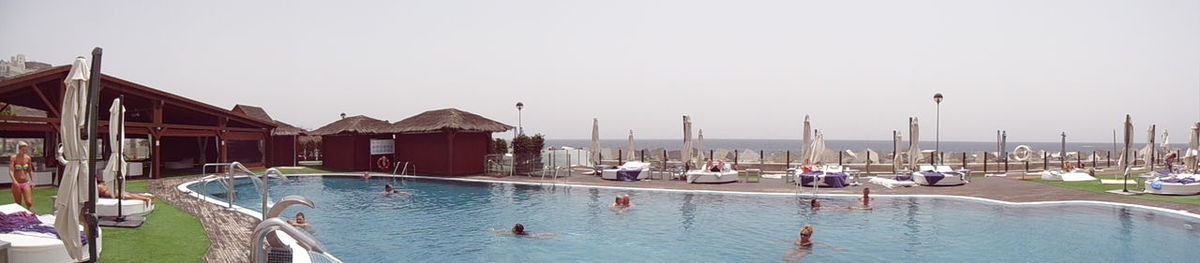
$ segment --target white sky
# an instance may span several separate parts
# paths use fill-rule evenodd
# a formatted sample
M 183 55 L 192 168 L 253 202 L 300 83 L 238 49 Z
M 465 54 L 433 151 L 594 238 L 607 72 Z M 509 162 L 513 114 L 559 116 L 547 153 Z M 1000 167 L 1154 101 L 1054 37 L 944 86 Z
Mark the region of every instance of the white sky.
M 105 73 L 229 109 L 236 103 L 264 106 L 274 118 L 312 129 L 335 120 L 340 112 L 396 121 L 428 109 L 455 107 L 515 125 L 517 100 L 525 103 L 524 122 L 527 133 L 542 132 L 553 138 L 590 138 L 591 118 L 600 118 L 602 138 L 624 138 L 632 128 L 639 138 L 680 138 L 681 114 L 689 114 L 708 138 L 799 138 L 803 114 L 812 114 L 816 128 L 824 129 L 828 139 L 890 139 L 892 129 L 904 129 L 908 115 L 922 118 L 923 140 L 933 139 L 935 109 L 931 94 L 942 91 L 942 139 L 949 141 L 991 141 L 996 129 L 1007 129 L 1011 141 L 1057 141 L 1059 132 L 1066 131 L 1071 141 L 1108 141 L 1126 113 L 1133 114 L 1138 141 L 1144 141 L 1146 125 L 1154 123 L 1173 132 L 1173 141 L 1185 142 L 1189 123 L 1200 120 L 1200 1 L 953 1 L 563 1 L 433 1 L 80 1 L 0 1 L 0 55 L 26 54 L 29 59 L 61 65 L 99 45 L 105 49 Z

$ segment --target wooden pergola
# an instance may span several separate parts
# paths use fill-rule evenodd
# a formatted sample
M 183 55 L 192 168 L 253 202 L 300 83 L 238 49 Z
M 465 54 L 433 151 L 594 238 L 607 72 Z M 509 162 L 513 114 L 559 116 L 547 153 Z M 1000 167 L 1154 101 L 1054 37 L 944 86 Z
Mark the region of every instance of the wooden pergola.
M 262 167 L 271 154 L 271 132 L 276 127 L 274 123 L 256 119 L 224 109 L 105 74 L 102 79 L 100 132 L 107 132 L 107 110 L 111 105 L 113 99 L 123 95 L 125 99 L 127 135 L 148 135 L 152 144 L 150 156 L 152 166 L 150 175 L 155 178 L 162 178 L 163 158 L 167 154 L 182 155 L 197 153 L 192 149 L 182 147 L 163 149 L 162 142 L 169 138 L 179 138 L 194 137 L 198 140 L 212 139 L 216 146 L 216 158 L 203 158 L 200 163 L 210 161 L 229 162 L 229 141 L 258 141 L 261 155 L 256 162 L 244 162 L 245 165 Z M 48 166 L 57 166 L 55 159 L 60 112 L 65 86 L 63 82 L 70 69 L 69 64 L 23 75 L 0 82 L 0 102 L 46 111 L 47 117 L 0 116 L 0 137 L 18 136 L 27 138 L 42 133 L 46 141 L 45 158 Z

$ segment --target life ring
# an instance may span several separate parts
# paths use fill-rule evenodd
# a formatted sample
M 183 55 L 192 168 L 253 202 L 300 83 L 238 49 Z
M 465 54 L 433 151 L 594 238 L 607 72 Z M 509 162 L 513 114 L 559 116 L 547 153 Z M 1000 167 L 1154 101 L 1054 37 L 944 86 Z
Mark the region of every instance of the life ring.
M 1023 162 L 1029 159 L 1029 158 L 1032 153 L 1031 147 L 1024 145 L 1018 145 L 1013 151 L 1014 159 L 1019 162 Z
M 387 156 L 383 156 L 379 158 L 378 158 L 376 163 L 378 168 L 381 170 L 386 171 L 390 166 L 391 165 Z

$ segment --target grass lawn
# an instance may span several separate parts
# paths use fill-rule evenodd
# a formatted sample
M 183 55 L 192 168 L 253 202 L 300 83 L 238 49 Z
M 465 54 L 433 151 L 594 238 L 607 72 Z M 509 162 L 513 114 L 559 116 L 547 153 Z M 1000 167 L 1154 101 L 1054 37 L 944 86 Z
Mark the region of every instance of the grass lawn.
M 1100 193 L 1110 190 L 1118 189 L 1122 189 L 1122 185 L 1105 185 L 1101 184 L 1097 181 L 1071 182 L 1053 181 L 1049 181 L 1038 179 L 1026 179 L 1029 181 L 1062 187 Z M 1121 197 L 1155 200 L 1189 204 L 1200 205 L 1200 195 L 1190 196 L 1169 196 L 1146 194 L 1141 195 L 1123 196 Z M 1129 187 L 1130 191 L 1141 191 L 1140 186 L 1130 185 Z M 1113 175 L 1101 175 L 1097 178 L 1106 179 L 1112 179 Z M 1132 177 L 1130 180 L 1134 180 Z
M 201 260 L 209 246 L 210 242 L 199 220 L 186 213 L 175 208 L 164 202 L 156 200 L 155 211 L 148 215 L 145 223 L 142 227 L 132 229 L 103 227 L 103 249 L 98 262 L 196 262 Z M 38 214 L 50 213 L 52 204 L 49 197 L 56 194 L 57 188 L 48 187 L 33 189 L 34 209 Z M 128 181 L 127 188 L 131 191 L 145 191 L 146 181 Z M 10 189 L 0 190 L 0 204 L 12 203 L 13 199 Z

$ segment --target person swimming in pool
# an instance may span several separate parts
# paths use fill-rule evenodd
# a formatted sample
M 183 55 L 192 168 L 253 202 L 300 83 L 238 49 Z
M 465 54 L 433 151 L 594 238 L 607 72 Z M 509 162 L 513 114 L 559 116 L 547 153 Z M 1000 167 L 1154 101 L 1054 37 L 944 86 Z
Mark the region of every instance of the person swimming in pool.
M 33 212 L 33 203 L 32 192 L 35 168 L 32 164 L 32 157 L 28 154 L 29 146 L 23 140 L 17 143 L 18 152 L 10 157 L 8 172 L 11 182 L 11 191 L 15 203 L 23 205 L 29 211 Z
M 628 194 L 622 194 L 615 197 L 614 203 L 611 204 L 610 207 L 618 212 L 618 213 L 626 211 L 634 206 Z
M 406 196 L 410 196 L 411 194 L 407 192 L 396 190 L 394 188 L 391 184 L 385 184 L 384 190 L 381 194 L 385 196 L 390 196 L 394 194 L 399 195 Z
M 872 207 L 859 207 L 845 206 L 847 207 L 830 206 L 828 207 L 822 206 L 819 200 L 814 198 L 810 202 L 811 209 L 815 211 L 818 210 L 840 209 L 847 210 L 872 210 Z
M 306 221 L 306 217 L 304 213 L 300 212 L 298 212 L 295 217 L 295 219 L 287 220 L 287 223 L 295 227 L 305 228 L 306 229 L 310 227 L 309 223 Z
M 530 233 L 525 230 L 523 225 L 518 223 L 514 225 L 511 229 L 501 229 L 491 228 L 491 231 L 499 235 L 513 235 L 513 236 L 530 238 L 539 239 L 544 239 L 557 235 L 554 233 Z
M 864 188 L 862 192 L 862 196 L 857 199 L 861 202 L 864 207 L 870 207 L 870 202 L 874 200 L 874 198 L 869 196 L 870 190 L 870 188 Z
M 827 244 L 821 243 L 811 240 L 811 237 L 814 232 L 814 227 L 811 225 L 804 225 L 799 232 L 800 238 L 794 241 L 795 247 L 791 248 L 788 253 L 785 254 L 784 259 L 785 262 L 799 262 L 804 257 L 811 253 L 814 246 L 818 244 L 822 245 L 835 250 L 836 251 L 840 251 L 841 249 Z

